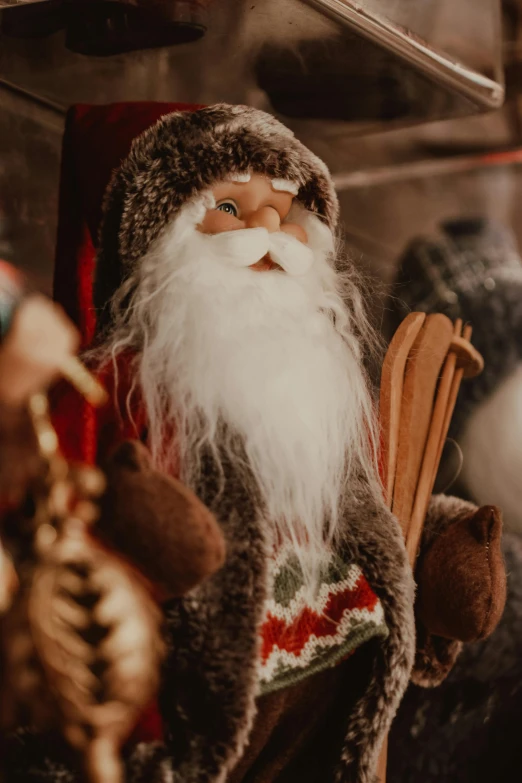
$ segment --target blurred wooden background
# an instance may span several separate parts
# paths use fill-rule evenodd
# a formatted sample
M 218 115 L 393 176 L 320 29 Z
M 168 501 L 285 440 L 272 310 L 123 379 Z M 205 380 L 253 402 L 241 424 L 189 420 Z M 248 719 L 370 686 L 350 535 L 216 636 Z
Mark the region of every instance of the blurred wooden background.
M 492 12 L 500 0 L 388 0 L 387 15 L 442 51 L 491 76 L 496 45 L 507 72 L 507 101 L 501 109 L 473 115 L 473 108 L 390 59 L 377 48 L 368 45 L 303 0 L 213 0 L 207 35 L 194 43 L 103 58 L 89 57 L 66 50 L 61 31 L 42 39 L 17 39 L 0 32 L 0 254 L 29 270 L 43 290 L 50 290 L 56 226 L 61 135 L 66 107 L 75 102 L 101 103 L 124 100 L 167 100 L 206 103 L 225 101 L 246 103 L 277 112 L 305 143 L 325 159 L 338 179 L 346 241 L 356 261 L 385 283 L 390 279 L 398 255 L 412 236 L 434 230 L 439 220 L 460 215 L 490 215 L 513 227 L 522 241 L 522 229 L 519 214 L 522 192 L 521 167 L 513 161 L 521 141 L 520 88 L 522 84 L 522 0 L 506 0 L 502 8 L 502 37 L 492 24 Z M 474 156 L 492 152 L 504 153 L 502 166 L 473 164 Z M 376 0 L 365 0 L 369 10 L 383 5 Z M 438 122 L 441 115 L 455 118 Z

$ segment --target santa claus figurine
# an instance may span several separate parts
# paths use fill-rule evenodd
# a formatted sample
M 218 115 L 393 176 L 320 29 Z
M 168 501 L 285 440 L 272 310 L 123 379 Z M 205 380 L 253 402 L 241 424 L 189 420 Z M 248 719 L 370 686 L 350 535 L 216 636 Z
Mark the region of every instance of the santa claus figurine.
M 127 748 L 128 782 L 327 783 L 373 783 L 381 744 L 412 674 L 418 683 L 434 684 L 450 669 L 461 643 L 490 634 L 505 603 L 505 575 L 499 545 L 501 523 L 497 510 L 442 497 L 432 499 L 417 577 L 419 588 L 415 618 L 414 584 L 399 525 L 384 503 L 377 465 L 377 424 L 372 390 L 364 369 L 375 343 L 355 273 L 337 245 L 338 203 L 327 167 L 273 117 L 248 107 L 217 105 L 206 109 L 168 113 L 135 140 L 130 153 L 114 174 L 106 194 L 95 278 L 97 337 L 92 357 L 113 392 L 115 410 L 102 412 L 93 429 L 97 460 L 106 465 L 112 490 L 99 526 L 99 533 L 161 586 L 168 651 L 159 703 L 161 729 Z M 173 555 L 162 556 L 159 533 L 152 544 L 145 524 L 133 514 L 132 489 L 152 464 L 157 475 L 174 476 L 197 495 L 217 519 L 225 540 L 226 562 L 215 574 L 178 598 L 167 584 Z M 64 760 L 51 740 L 20 732 L 8 748 L 8 781 L 79 781 L 72 759 Z M 150 504 L 162 505 L 160 484 Z M 420 636 L 416 660 L 415 622 Z

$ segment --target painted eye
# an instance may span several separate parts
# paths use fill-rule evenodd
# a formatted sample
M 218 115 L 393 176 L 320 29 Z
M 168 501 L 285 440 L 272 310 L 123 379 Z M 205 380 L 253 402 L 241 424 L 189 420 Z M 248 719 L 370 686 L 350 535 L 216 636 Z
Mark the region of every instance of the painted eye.
M 233 201 L 225 201 L 217 205 L 216 209 L 225 213 L 233 216 L 238 218 L 238 209 L 236 205 Z

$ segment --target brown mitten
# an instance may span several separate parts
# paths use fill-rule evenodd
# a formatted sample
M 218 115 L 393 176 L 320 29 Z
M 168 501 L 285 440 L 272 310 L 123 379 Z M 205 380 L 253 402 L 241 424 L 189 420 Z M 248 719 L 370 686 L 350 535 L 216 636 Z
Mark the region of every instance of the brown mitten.
M 206 506 L 181 482 L 156 470 L 152 465 L 148 450 L 138 441 L 126 441 L 119 446 L 104 467 L 107 479 L 107 489 L 101 504 L 101 515 L 95 529 L 98 535 L 138 567 L 145 576 L 165 591 L 169 597 L 181 596 L 223 565 L 225 553 L 224 538 L 215 518 Z
M 418 592 L 416 608 L 418 619 L 429 633 L 448 639 L 470 642 L 485 638 L 491 634 L 501 617 L 506 599 L 506 573 L 500 546 L 502 526 L 501 515 L 495 506 L 485 506 L 458 519 L 436 535 L 426 553 L 421 557 L 417 571 Z

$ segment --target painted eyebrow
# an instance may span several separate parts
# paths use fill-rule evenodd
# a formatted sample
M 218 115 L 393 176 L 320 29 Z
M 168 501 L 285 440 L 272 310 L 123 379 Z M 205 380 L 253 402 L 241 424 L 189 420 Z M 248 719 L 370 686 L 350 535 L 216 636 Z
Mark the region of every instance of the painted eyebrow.
M 294 182 L 290 180 L 286 180 L 281 178 L 275 178 L 271 180 L 272 188 L 277 191 L 289 193 L 295 196 L 297 196 L 299 190 L 299 186 Z

